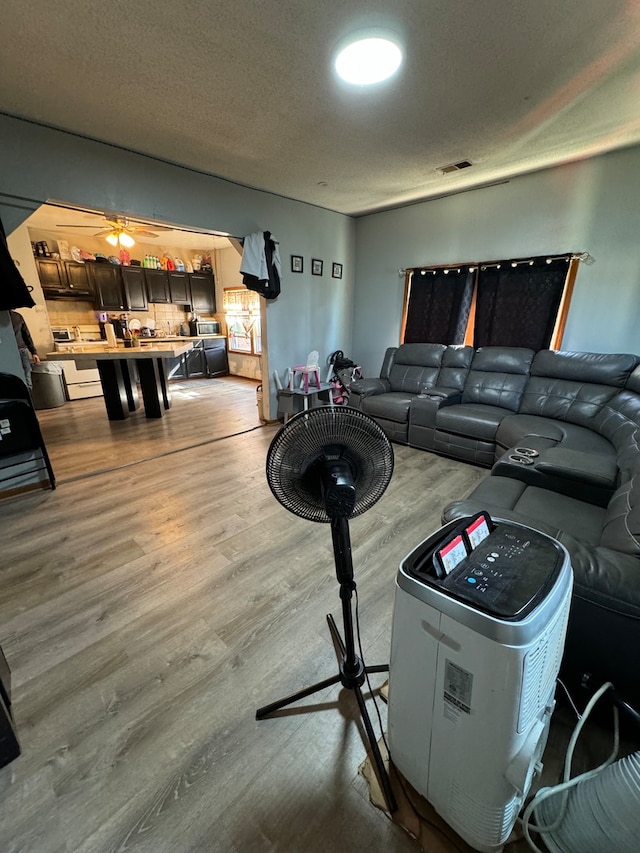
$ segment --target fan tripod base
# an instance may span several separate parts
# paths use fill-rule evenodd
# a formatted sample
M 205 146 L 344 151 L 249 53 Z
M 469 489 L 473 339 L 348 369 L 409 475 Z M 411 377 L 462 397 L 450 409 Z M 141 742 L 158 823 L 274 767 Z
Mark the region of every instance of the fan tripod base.
M 397 805 L 369 716 L 361 689 L 367 673 L 388 672 L 390 666 L 384 665 L 365 666 L 363 661 L 357 656 L 353 655 L 353 661 L 349 661 L 346 648 L 332 615 L 328 613 L 327 620 L 334 644 L 340 652 L 339 673 L 334 676 L 261 708 L 256 711 L 256 720 L 265 719 L 272 713 L 339 682 L 346 688 L 354 691 L 369 742 L 378 777 L 388 809 L 392 813 L 397 810 Z

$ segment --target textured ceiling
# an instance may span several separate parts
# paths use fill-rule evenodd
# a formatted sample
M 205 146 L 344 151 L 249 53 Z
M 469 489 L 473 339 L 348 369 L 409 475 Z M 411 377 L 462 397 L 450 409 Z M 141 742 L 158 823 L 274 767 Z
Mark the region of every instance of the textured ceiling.
M 43 122 L 272 192 L 350 214 L 361 214 L 504 179 L 522 173 L 640 142 L 640 2 L 636 0 L 470 0 L 321 0 L 190 0 L 182 5 L 166 0 L 59 0 L 3 0 L 1 11 L 0 111 Z M 338 83 L 333 74 L 330 56 L 343 36 L 364 26 L 385 26 L 398 33 L 405 46 L 406 60 L 397 78 L 367 90 Z M 473 163 L 466 171 L 442 175 L 437 168 L 464 159 Z

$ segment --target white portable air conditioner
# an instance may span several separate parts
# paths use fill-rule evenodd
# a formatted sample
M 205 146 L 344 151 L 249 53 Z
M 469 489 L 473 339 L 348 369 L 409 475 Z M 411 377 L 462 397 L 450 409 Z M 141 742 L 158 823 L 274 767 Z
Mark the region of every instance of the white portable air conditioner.
M 487 517 L 486 538 L 478 542 L 476 519 L 450 523 L 425 540 L 403 560 L 398 571 L 394 606 L 389 685 L 388 730 L 391 760 L 399 771 L 461 837 L 478 851 L 499 851 L 509 836 L 542 757 L 554 704 L 555 684 L 563 652 L 572 586 L 572 573 L 567 552 L 558 542 L 525 526 Z

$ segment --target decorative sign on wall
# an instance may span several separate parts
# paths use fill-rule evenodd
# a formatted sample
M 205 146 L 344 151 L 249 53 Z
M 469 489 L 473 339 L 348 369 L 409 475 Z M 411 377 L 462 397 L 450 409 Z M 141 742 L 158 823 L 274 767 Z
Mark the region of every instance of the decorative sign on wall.
M 303 273 L 303 256 L 291 255 L 291 271 L 295 273 Z
M 334 262 L 332 266 L 332 277 L 338 279 L 342 279 L 343 265 L 341 264 Z
M 323 276 L 323 261 L 319 259 L 312 259 L 312 275 Z

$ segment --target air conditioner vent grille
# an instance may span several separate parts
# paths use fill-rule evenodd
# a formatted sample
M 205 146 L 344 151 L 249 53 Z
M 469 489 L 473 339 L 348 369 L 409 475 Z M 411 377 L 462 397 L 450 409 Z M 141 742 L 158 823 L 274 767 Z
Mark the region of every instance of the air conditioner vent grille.
M 442 174 L 446 174 L 468 168 L 473 165 L 470 161 L 464 160 L 456 163 L 447 165 L 442 167 L 439 167 L 435 170 Z

